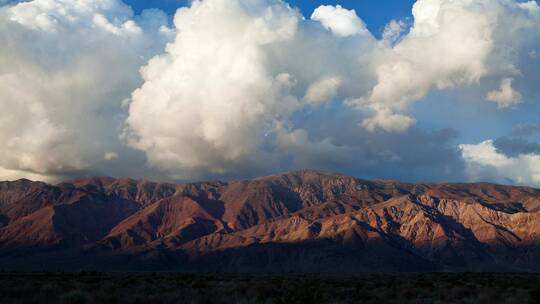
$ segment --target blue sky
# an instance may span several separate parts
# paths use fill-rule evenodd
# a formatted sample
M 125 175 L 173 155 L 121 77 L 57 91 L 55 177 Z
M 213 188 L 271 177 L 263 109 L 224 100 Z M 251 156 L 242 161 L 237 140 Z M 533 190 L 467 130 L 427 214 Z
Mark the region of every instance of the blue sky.
M 405 18 L 411 17 L 411 10 L 414 0 L 355 0 L 333 1 L 325 1 L 315 0 L 311 1 L 301 0 L 290 0 L 289 3 L 293 6 L 299 7 L 305 16 L 310 16 L 314 9 L 321 5 L 340 5 L 346 8 L 355 10 L 360 18 L 365 22 L 372 33 L 377 36 L 381 33 L 385 25 L 393 19 L 398 20 Z

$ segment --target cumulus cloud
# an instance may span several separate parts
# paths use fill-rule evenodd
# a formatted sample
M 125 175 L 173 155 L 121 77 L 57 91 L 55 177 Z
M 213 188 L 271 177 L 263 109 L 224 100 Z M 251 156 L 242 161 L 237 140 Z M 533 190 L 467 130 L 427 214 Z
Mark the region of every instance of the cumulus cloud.
M 460 145 L 462 155 L 467 165 L 467 172 L 472 180 L 486 180 L 507 183 L 514 183 L 528 185 L 540 186 L 540 154 L 523 153 L 513 156 L 508 156 L 498 151 L 493 140 L 488 140 L 476 145 Z
M 394 44 L 399 41 L 399 40 L 406 29 L 407 24 L 402 20 L 396 21 L 398 20 L 391 20 L 385 27 L 383 32 L 382 37 L 383 42 L 385 42 L 391 45 Z
M 275 75 L 270 74 L 265 64 L 266 56 L 263 50 L 264 46 L 294 38 L 300 17 L 297 12 L 280 2 L 212 0 L 208 1 L 194 1 L 191 7 L 180 9 L 175 18 L 175 25 L 178 30 L 176 41 L 167 47 L 167 53 L 153 58 L 143 70 L 144 85 L 133 93 L 133 99 L 129 111 L 127 141 L 134 147 L 145 151 L 151 164 L 165 170 L 170 169 L 179 176 L 196 171 L 211 173 L 227 173 L 244 167 L 244 163 L 258 157 L 259 147 L 264 139 L 264 134 L 276 118 L 286 116 L 298 106 L 298 100 L 288 93 L 295 82 L 294 77 L 284 71 Z
M 331 99 L 337 95 L 337 92 L 341 84 L 341 79 L 338 77 L 327 77 L 316 82 L 309 86 L 309 87 L 304 98 L 307 101 L 311 103 L 322 103 L 326 102 L 331 101 Z
M 331 31 L 336 35 L 344 37 L 368 33 L 365 23 L 359 18 L 354 10 L 348 10 L 339 5 L 335 6 L 328 5 L 324 5 L 317 8 L 313 13 L 311 17 L 312 20 L 318 21 L 326 28 Z
M 376 70 L 378 81 L 368 95 L 357 99 L 359 106 L 369 106 L 380 113 L 369 119 L 366 125 L 379 127 L 388 131 L 399 130 L 403 120 L 396 120 L 396 125 L 388 125 L 387 115 L 391 117 L 407 108 L 413 102 L 421 99 L 434 89 L 440 90 L 464 87 L 479 86 L 480 82 L 489 77 L 512 76 L 521 74 L 517 66 L 518 59 L 511 54 L 518 54 L 532 41 L 538 42 L 538 29 L 540 25 L 540 17 L 536 10 L 538 6 L 535 1 L 521 3 L 511 0 L 460 0 L 456 1 L 438 0 L 421 0 L 416 2 L 413 8 L 414 23 L 409 33 L 390 49 L 385 49 L 377 53 Z M 489 94 L 488 99 L 495 101 L 502 107 L 518 103 L 521 98 L 519 94 L 511 89 L 511 82 L 504 79 L 500 91 Z M 389 26 L 389 33 L 398 26 Z
M 142 82 L 138 71 L 150 55 L 160 50 L 167 39 L 165 31 L 166 15 L 157 11 L 148 11 L 136 18 L 129 7 L 116 0 L 82 1 L 36 0 L 0 7 L 0 106 L 4 109 L 0 114 L 0 140 L 4 145 L 0 152 L 0 166 L 5 176 L 61 176 L 68 173 L 90 169 L 103 160 L 104 151 L 121 150 L 121 142 L 118 138 L 118 130 L 122 123 L 122 113 L 121 102 Z
M 494 102 L 498 104 L 499 108 L 505 108 L 513 106 L 522 102 L 522 96 L 520 92 L 515 91 L 512 86 L 513 78 L 506 78 L 501 81 L 500 89 L 492 91 L 487 94 L 486 99 L 490 101 Z
M 305 21 L 299 12 L 281 1 L 273 0 L 240 1 L 211 0 L 193 2 L 190 8 L 181 8 L 175 16 L 175 25 L 178 31 L 175 41 L 168 46 L 166 53 L 155 57 L 141 70 L 145 84 L 133 93 L 125 134 L 126 141 L 130 146 L 145 152 L 151 166 L 165 171 L 178 178 L 214 175 L 241 174 L 248 170 L 265 172 L 279 162 L 281 155 L 279 139 L 297 132 L 291 117 L 309 107 L 316 107 L 335 100 L 343 99 L 343 95 L 355 91 L 365 92 L 365 86 L 356 82 L 370 78 L 371 72 L 362 68 L 361 50 L 373 48 L 376 39 L 357 36 L 346 39 L 332 34 L 316 23 Z
M 520 73 L 512 57 L 499 50 L 509 45 L 521 50 L 524 41 L 530 40 L 538 21 L 531 4 L 524 6 L 511 0 L 476 1 L 419 0 L 413 7 L 414 24 L 406 35 L 403 23 L 395 21 L 387 26 L 383 40 L 378 41 L 367 31 L 363 22 L 354 11 L 338 6 L 320 6 L 307 21 L 284 2 L 273 0 L 240 1 L 208 0 L 193 2 L 191 6 L 179 10 L 175 17 L 176 37 L 164 54 L 154 57 L 142 71 L 145 84 L 133 93 L 124 137 L 130 146 L 145 152 L 152 167 L 164 170 L 177 177 L 240 173 L 247 169 L 264 171 L 278 163 L 288 154 L 293 160 L 299 151 L 332 151 L 341 154 L 352 150 L 345 145 L 332 147 L 332 137 L 316 139 L 317 131 L 301 127 L 295 117 L 327 103 L 344 101 L 343 106 L 358 110 L 355 125 L 375 133 L 378 129 L 404 134 L 417 120 L 408 113 L 408 106 L 424 97 L 432 90 L 479 86 L 484 79 L 516 77 Z M 516 41 L 512 40 L 518 31 L 525 36 Z M 335 119 L 330 112 L 324 119 Z
M 106 154 L 105 152 L 104 159 L 108 161 L 112 161 L 118 159 L 119 156 L 118 153 L 114 152 L 107 152 Z
M 375 107 L 375 114 L 373 117 L 366 119 L 361 123 L 363 127 L 370 131 L 374 131 L 380 128 L 386 131 L 393 132 L 403 132 L 409 128 L 416 123 L 415 119 L 405 115 L 398 114 L 392 113 L 389 109 L 384 107 L 380 108 Z
M 354 11 L 340 6 L 321 6 L 307 19 L 296 9 L 279 0 L 193 0 L 189 7 L 180 8 L 174 17 L 174 27 L 167 27 L 168 17 L 158 10 L 148 10 L 137 16 L 121 0 L 75 1 L 53 0 L 34 0 L 19 3 L 15 0 L 0 8 L 0 104 L 6 111 L 0 113 L 0 141 L 6 143 L 0 153 L 0 176 L 54 177 L 91 172 L 134 174 L 132 167 L 140 168 L 137 174 L 165 175 L 177 179 L 194 179 L 242 177 L 295 168 L 315 167 L 352 173 L 367 172 L 374 177 L 414 177 L 459 179 L 463 163 L 500 172 L 512 167 L 497 168 L 472 159 L 465 146 L 450 145 L 456 134 L 416 128 L 413 104 L 434 91 L 466 89 L 482 99 L 495 102 L 501 107 L 516 106 L 539 92 L 535 85 L 538 63 L 532 54 L 540 49 L 540 11 L 536 1 L 494 0 L 420 0 L 415 2 L 412 21 L 392 21 L 385 27 L 382 39 L 377 40 Z M 520 153 L 510 156 L 496 149 L 495 154 L 513 160 L 534 155 Z M 149 169 L 137 165 L 146 161 Z

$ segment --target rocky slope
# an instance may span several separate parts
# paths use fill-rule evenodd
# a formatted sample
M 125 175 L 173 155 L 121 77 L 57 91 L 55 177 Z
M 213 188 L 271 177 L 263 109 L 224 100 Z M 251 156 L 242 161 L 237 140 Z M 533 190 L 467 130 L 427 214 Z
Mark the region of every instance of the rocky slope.
M 0 183 L 0 268 L 14 270 L 175 270 L 198 271 L 436 271 L 540 271 L 540 189 L 489 184 L 409 184 L 386 181 L 368 181 L 335 174 L 311 171 L 299 171 L 244 181 L 227 183 L 217 182 L 178 185 L 106 178 L 84 179 L 52 185 L 24 180 Z

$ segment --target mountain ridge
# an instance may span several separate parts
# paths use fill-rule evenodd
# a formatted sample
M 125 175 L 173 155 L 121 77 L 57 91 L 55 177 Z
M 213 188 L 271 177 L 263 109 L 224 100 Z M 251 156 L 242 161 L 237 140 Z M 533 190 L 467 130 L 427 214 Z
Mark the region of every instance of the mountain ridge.
M 104 177 L 73 180 L 54 185 L 26 180 L 0 183 L 0 268 L 15 270 L 36 270 L 59 269 L 219 271 L 514 271 L 540 271 L 540 189 L 484 183 L 411 184 L 392 181 L 371 181 L 324 171 L 298 170 L 247 180 L 228 182 L 220 181 L 179 184 Z

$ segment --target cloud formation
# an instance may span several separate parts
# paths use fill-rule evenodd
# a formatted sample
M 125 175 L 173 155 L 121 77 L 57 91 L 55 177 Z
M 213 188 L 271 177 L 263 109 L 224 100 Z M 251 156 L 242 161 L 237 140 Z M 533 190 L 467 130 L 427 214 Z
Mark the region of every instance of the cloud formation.
M 297 129 L 292 121 L 293 114 L 343 98 L 342 91 L 362 91 L 365 86 L 357 85 L 356 81 L 369 78 L 369 71 L 363 71 L 359 52 L 365 48 L 372 49 L 376 39 L 357 36 L 347 39 L 335 35 L 318 22 L 306 22 L 299 12 L 280 1 L 238 1 L 212 0 L 208 1 L 194 1 L 191 7 L 179 10 L 175 17 L 175 25 L 178 31 L 175 41 L 167 47 L 167 52 L 152 59 L 142 72 L 145 84 L 134 92 L 127 121 L 126 136 L 128 144 L 146 153 L 150 165 L 165 171 L 178 178 L 225 174 L 241 175 L 247 171 L 266 172 L 277 164 L 282 156 L 279 138 L 306 131 Z M 314 147 L 319 143 L 308 143 Z
M 143 70 L 145 84 L 134 93 L 127 124 L 127 138 L 130 145 L 145 152 L 151 165 L 178 177 L 233 173 L 246 168 L 264 170 L 277 164 L 287 147 L 296 147 L 288 153 L 304 153 L 309 149 L 347 151 L 349 147 L 332 146 L 332 137 L 315 140 L 315 133 L 295 125 L 294 116 L 337 100 L 358 111 L 359 127 L 374 132 L 380 129 L 390 132 L 405 132 L 417 121 L 405 113 L 411 103 L 425 97 L 431 89 L 446 89 L 478 85 L 485 78 L 519 73 L 512 60 L 498 53 L 499 48 L 512 42 L 512 35 L 517 31 L 532 33 L 538 20 L 533 3 L 522 4 L 512 1 L 460 1 L 426 0 L 417 1 L 413 9 L 414 23 L 410 31 L 398 41 L 403 25 L 397 22 L 387 28 L 386 39 L 394 42 L 377 41 L 367 30 L 355 11 L 338 6 L 320 6 L 307 21 L 284 2 L 273 0 L 240 1 L 208 0 L 193 2 L 192 7 L 180 9 L 175 18 L 175 25 L 178 30 L 175 41 L 167 47 L 167 52 L 152 59 Z M 516 104 L 520 93 L 508 91 L 507 78 L 503 78 L 501 92 L 489 93 L 489 97 L 505 104 Z M 499 67 L 491 69 L 491 63 L 496 60 Z M 513 28 L 504 28 L 511 20 Z
M 327 77 L 316 82 L 309 86 L 306 93 L 304 99 L 308 102 L 317 104 L 318 103 L 331 102 L 333 98 L 337 95 L 337 92 L 341 84 L 341 79 L 338 77 Z
M 358 16 L 354 10 L 348 10 L 340 6 L 323 5 L 317 8 L 313 13 L 311 17 L 312 20 L 320 22 L 323 26 L 334 33 L 335 35 L 343 37 L 351 36 L 361 34 L 369 34 L 365 24 Z
M 238 178 L 294 168 L 318 168 L 388 178 L 439 180 L 476 179 L 472 167 L 483 168 L 481 176 L 487 178 L 487 172 L 519 182 L 535 183 L 534 172 L 517 177 L 512 166 L 521 166 L 532 154 L 507 155 L 496 142 L 457 146 L 458 135 L 450 129 L 422 128 L 422 117 L 415 117 L 413 109 L 418 101 L 436 108 L 436 100 L 424 101 L 430 93 L 441 91 L 462 91 L 501 110 L 523 106 L 540 93 L 535 83 L 540 62 L 540 9 L 536 1 L 496 0 L 417 0 L 413 8 L 413 20 L 393 20 L 385 28 L 381 39 L 375 38 L 355 11 L 338 5 L 320 6 L 307 18 L 282 0 L 196 0 L 176 12 L 173 26 L 168 25 L 169 17 L 157 10 L 147 10 L 136 16 L 121 0 L 35 0 L 0 6 L 0 105 L 10 111 L 0 113 L 0 139 L 6 146 L 0 153 L 0 176 L 60 177 L 92 172 L 111 174 L 162 174 L 175 179 Z M 513 160 L 513 165 L 495 166 L 491 159 L 507 163 Z M 485 158 L 475 158 L 475 149 L 484 151 Z
M 276 74 L 270 73 L 265 63 L 267 59 L 264 49 L 269 45 L 293 39 L 296 33 L 299 19 L 298 13 L 280 2 L 268 3 L 261 1 L 246 2 L 223 0 L 208 1 L 194 1 L 191 7 L 180 9 L 175 18 L 175 25 L 178 30 L 176 41 L 167 47 L 167 53 L 153 58 L 143 70 L 144 85 L 133 93 L 133 101 L 130 106 L 128 120 L 129 128 L 127 138 L 131 146 L 145 151 L 151 164 L 180 177 L 195 174 L 199 171 L 209 173 L 225 173 L 243 168 L 251 161 L 258 161 L 264 133 L 270 128 L 275 120 L 286 116 L 299 107 L 298 100 L 289 93 L 296 81 L 287 71 Z
M 137 69 L 167 40 L 166 16 L 158 11 L 148 11 L 135 20 L 130 8 L 119 1 L 111 0 L 85 1 L 37 0 L 0 7 L 0 106 L 4 109 L 0 114 L 0 140 L 4 145 L 0 152 L 0 167 L 5 172 L 19 172 L 24 176 L 55 176 L 90 169 L 120 149 L 121 143 L 117 134 L 122 122 L 122 102 L 141 82 Z M 9 177 L 13 174 L 2 174 Z
M 476 145 L 461 145 L 460 148 L 467 165 L 467 172 L 472 180 L 489 180 L 504 183 L 514 183 L 524 185 L 540 186 L 540 154 L 528 153 L 522 153 L 512 156 L 508 156 L 498 151 L 493 140 L 488 140 Z
M 364 122 L 365 126 L 372 129 L 378 127 L 388 131 L 402 130 L 411 126 L 412 120 L 407 121 L 404 117 L 393 114 L 406 110 L 410 104 L 423 98 L 433 89 L 445 90 L 460 87 L 478 86 L 486 77 L 499 77 L 503 75 L 520 75 L 517 60 L 512 54 L 520 54 L 527 43 L 534 41 L 538 43 L 538 29 L 540 22 L 537 3 L 533 0 L 522 4 L 512 0 L 460 0 L 456 1 L 438 0 L 422 0 L 416 2 L 413 8 L 414 23 L 409 33 L 391 48 L 380 51 L 376 56 L 376 65 L 377 83 L 368 95 L 357 99 L 358 106 L 372 108 L 376 114 Z M 489 93 L 487 99 L 497 102 L 501 108 L 521 102 L 521 94 L 513 89 L 511 78 L 503 78 L 500 90 Z M 399 31 L 398 26 L 389 24 L 386 36 L 392 36 L 394 31 Z
M 512 86 L 513 78 L 506 78 L 501 81 L 500 89 L 492 91 L 488 93 L 486 99 L 493 102 L 497 103 L 500 108 L 505 108 L 513 106 L 518 104 L 522 102 L 522 93 L 516 92 Z

